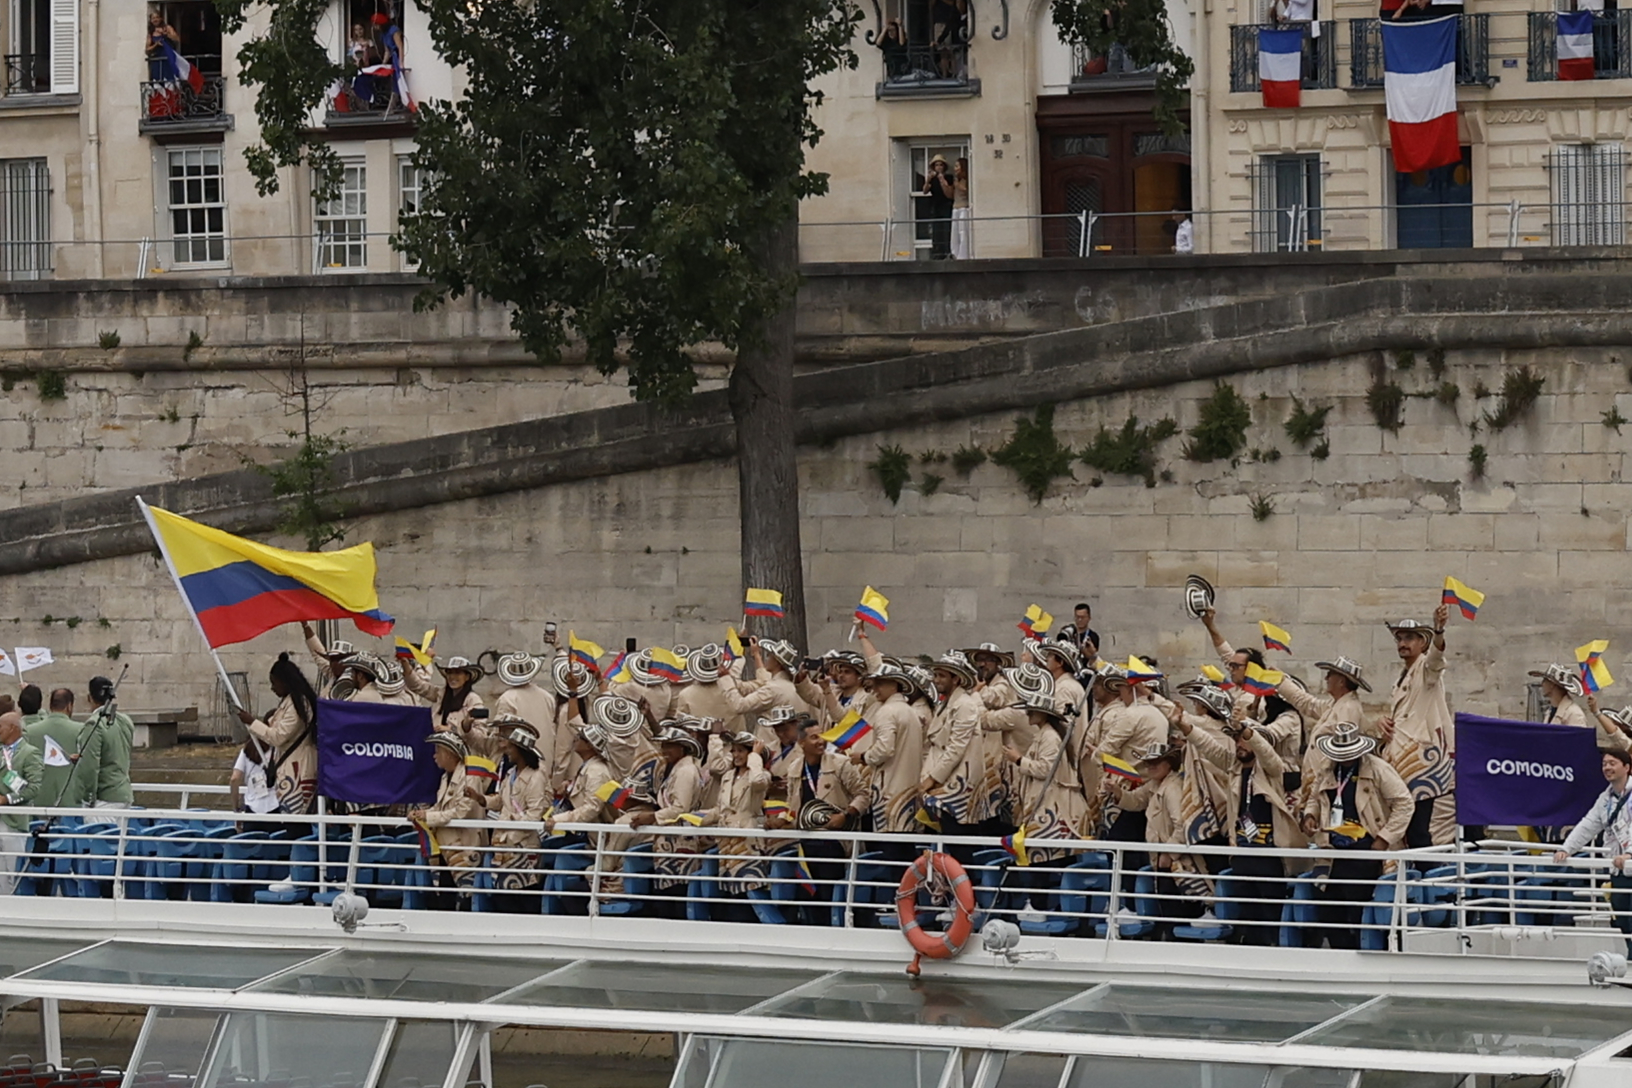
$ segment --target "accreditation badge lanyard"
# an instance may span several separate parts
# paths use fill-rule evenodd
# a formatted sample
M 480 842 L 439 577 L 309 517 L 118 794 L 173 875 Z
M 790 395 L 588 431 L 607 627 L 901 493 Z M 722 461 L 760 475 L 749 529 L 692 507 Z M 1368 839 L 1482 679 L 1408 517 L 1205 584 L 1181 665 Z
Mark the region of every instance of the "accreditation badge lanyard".
M 806 763 L 802 767 L 807 799 L 816 799 L 821 773 L 820 764 L 816 767 L 814 775 L 810 764 Z
M 1345 791 L 1356 775 L 1358 771 L 1351 771 L 1347 775 L 1336 775 L 1336 789 L 1327 824 L 1328 830 L 1340 827 L 1346 822 L 1343 796 Z
M 1251 783 L 1252 769 L 1244 766 L 1241 771 L 1239 816 L 1238 827 L 1238 839 L 1244 845 L 1255 845 L 1260 829 L 1251 816 Z

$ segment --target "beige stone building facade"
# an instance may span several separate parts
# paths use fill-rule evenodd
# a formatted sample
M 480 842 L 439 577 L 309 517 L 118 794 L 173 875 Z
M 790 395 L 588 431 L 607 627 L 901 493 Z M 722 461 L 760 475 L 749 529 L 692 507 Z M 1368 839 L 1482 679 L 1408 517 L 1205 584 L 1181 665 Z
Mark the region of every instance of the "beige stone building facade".
M 135 277 L 176 273 L 266 275 L 402 270 L 401 259 L 386 243 L 399 211 L 417 199 L 418 177 L 406 160 L 413 147 L 413 124 L 387 79 L 347 87 L 311 120 L 347 163 L 341 199 L 314 205 L 305 171 L 284 171 L 278 195 L 260 198 L 243 163 L 243 151 L 257 142 L 252 94 L 235 77 L 241 38 L 225 35 L 210 0 L 0 0 L 0 45 L 4 46 L 4 82 L 0 86 L 0 279 Z M 385 31 L 399 27 L 411 98 L 449 98 L 456 90 L 456 74 L 433 53 L 415 0 L 332 0 L 322 26 L 327 46 L 337 60 L 354 48 L 386 61 Z M 149 21 L 153 12 L 174 32 L 173 46 L 202 76 L 197 89 L 155 58 Z M 372 17 L 394 12 L 382 26 Z

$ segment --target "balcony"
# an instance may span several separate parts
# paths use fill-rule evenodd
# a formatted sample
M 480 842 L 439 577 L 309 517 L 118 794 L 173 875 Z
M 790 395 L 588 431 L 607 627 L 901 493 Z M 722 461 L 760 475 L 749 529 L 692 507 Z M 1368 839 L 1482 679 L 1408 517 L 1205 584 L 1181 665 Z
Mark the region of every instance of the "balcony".
M 410 123 L 414 121 L 414 113 L 405 107 L 397 91 L 393 74 L 371 74 L 356 71 L 329 100 L 325 121 L 326 126 L 333 127 L 378 125 L 384 123 Z M 402 72 L 411 85 L 412 69 L 405 67 Z M 386 73 L 392 71 L 386 65 Z
M 980 93 L 980 81 L 969 76 L 969 42 L 959 40 L 941 45 L 911 44 L 884 50 L 885 78 L 876 88 L 876 97 L 881 99 L 900 98 L 973 97 Z
M 1321 21 L 1319 36 L 1305 35 L 1301 87 L 1305 89 L 1337 88 L 1336 21 Z M 1232 92 L 1254 92 L 1259 90 L 1259 25 L 1231 25 L 1230 88 Z M 1265 25 L 1269 29 L 1280 29 L 1284 27 Z
M 171 80 L 148 80 L 140 83 L 140 109 L 139 132 L 144 135 L 189 134 L 232 130 L 234 118 L 225 111 L 223 76 L 218 75 L 204 76 L 202 89 L 195 93 L 185 81 Z
M 1456 80 L 1459 85 L 1493 86 L 1496 80 L 1489 71 L 1489 14 L 1465 14 L 1458 17 Z M 1349 19 L 1351 39 L 1351 86 L 1355 88 L 1379 88 L 1383 86 L 1384 70 L 1381 29 L 1379 19 Z
M 30 94 L 45 94 L 50 92 L 51 86 L 49 54 L 9 54 L 4 56 L 4 92 L 7 96 Z
M 1155 86 L 1155 67 L 1136 67 L 1120 43 L 1113 44 L 1108 55 L 1095 54 L 1080 42 L 1072 45 L 1072 71 L 1070 90 L 1075 93 L 1095 91 L 1135 89 Z
M 1632 78 L 1632 57 L 1625 46 L 1632 43 L 1632 11 L 1623 10 L 1594 15 L 1593 25 L 1593 48 L 1596 79 Z M 1528 16 L 1528 79 L 1532 82 L 1556 81 L 1558 77 L 1557 34 L 1556 12 L 1530 12 Z

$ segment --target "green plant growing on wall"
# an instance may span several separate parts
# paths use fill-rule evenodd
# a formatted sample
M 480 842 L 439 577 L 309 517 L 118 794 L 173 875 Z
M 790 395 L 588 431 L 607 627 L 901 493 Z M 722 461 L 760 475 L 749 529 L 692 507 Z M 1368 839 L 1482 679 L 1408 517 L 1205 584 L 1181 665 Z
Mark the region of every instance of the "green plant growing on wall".
M 1318 461 L 1324 461 L 1330 456 L 1330 442 L 1329 438 L 1323 438 L 1322 441 L 1312 448 L 1310 452 L 1312 459 Z
M 1183 453 L 1187 459 L 1199 462 L 1233 459 L 1246 445 L 1246 431 L 1251 423 L 1250 406 L 1232 386 L 1219 381 L 1210 397 L 1201 404 L 1199 422 L 1187 432 L 1190 440 L 1184 446 Z
M 64 622 L 67 627 L 71 630 L 76 628 L 84 622 L 81 616 L 73 616 L 67 618 Z
M 1500 431 L 1520 421 L 1532 411 L 1545 383 L 1545 378 L 1533 372 L 1527 365 L 1507 372 L 1504 376 L 1502 387 L 1495 410 L 1485 412 L 1484 421 L 1491 430 Z
M 1091 443 L 1080 452 L 1080 458 L 1085 464 L 1109 473 L 1142 477 L 1149 488 L 1156 485 L 1156 446 L 1179 432 L 1176 422 L 1169 416 L 1147 426 L 1140 427 L 1137 416 L 1130 416 L 1119 431 L 1113 432 L 1102 426 Z
M 926 473 L 920 478 L 919 491 L 924 496 L 931 496 L 936 493 L 944 480 L 943 476 L 931 473 Z
M 1491 393 L 1489 389 L 1482 380 L 1475 383 L 1473 391 L 1473 396 L 1475 400 L 1481 400 L 1489 397 Z
M 1470 477 L 1475 481 L 1484 479 L 1486 474 L 1488 455 L 1485 445 L 1475 444 L 1470 448 L 1469 457 Z
M 1451 382 L 1442 382 L 1433 393 L 1434 399 L 1444 407 L 1454 407 L 1460 395 L 1460 390 L 1458 384 Z
M 110 351 L 118 348 L 121 343 L 121 335 L 115 330 L 99 331 L 98 344 L 103 351 Z
M 911 458 L 899 444 L 889 446 L 879 446 L 877 459 L 869 463 L 868 467 L 879 481 L 884 493 L 892 503 L 898 503 L 903 486 L 911 479 Z
M 1258 522 L 1263 522 L 1275 513 L 1274 501 L 1272 497 L 1261 494 L 1255 494 L 1250 497 L 1250 509 L 1253 519 Z
M 335 462 L 349 447 L 341 432 L 329 435 L 316 430 L 316 418 L 327 404 L 321 390 L 310 382 L 306 366 L 304 343 L 302 336 L 300 361 L 290 372 L 287 389 L 279 393 L 288 413 L 299 418 L 299 427 L 284 432 L 297 443 L 290 454 L 265 466 L 246 459 L 250 466 L 270 479 L 273 496 L 282 501 L 277 530 L 303 539 L 309 552 L 343 540 L 347 532 L 341 523 L 346 515 L 345 505 L 336 497 L 338 483 Z
M 985 451 L 977 446 L 965 445 L 959 447 L 951 456 L 951 465 L 960 477 L 967 478 L 975 468 L 987 461 L 988 457 Z
M 918 456 L 919 463 L 925 465 L 932 464 L 945 463 L 948 458 L 944 452 L 935 449 L 931 449 L 921 452 Z
M 180 422 L 180 414 L 178 409 L 173 405 L 166 408 L 163 414 L 164 421 L 172 424 Z
M 1037 409 L 1034 419 L 1019 417 L 1013 434 L 1003 446 L 991 454 L 992 461 L 1013 471 L 1034 503 L 1040 504 L 1053 480 L 1057 478 L 1071 476 L 1071 465 L 1075 456 L 1071 448 L 1061 443 L 1055 434 L 1052 424 L 1054 409 L 1053 405 L 1042 405 Z
M 66 379 L 62 372 L 54 370 L 46 370 L 40 372 L 37 377 L 37 391 L 41 400 L 46 402 L 61 401 L 67 399 L 67 386 Z
M 1442 380 L 1446 367 L 1446 350 L 1441 347 L 1434 347 L 1428 351 L 1426 356 L 1430 375 L 1435 382 Z
M 189 361 L 192 355 L 204 342 L 196 330 L 190 330 L 189 333 L 188 341 L 183 350 L 183 361 Z
M 1367 393 L 1367 405 L 1379 429 L 1396 434 L 1402 426 L 1402 411 L 1406 397 L 1403 389 L 1397 384 L 1387 380 L 1380 373 L 1374 380 Z
M 1331 409 L 1331 405 L 1306 407 L 1297 396 L 1292 395 L 1293 411 L 1284 424 L 1285 433 L 1297 448 L 1305 450 L 1314 440 L 1323 436 L 1327 418 Z
M 106 658 L 111 661 L 117 661 L 122 655 L 122 644 L 113 644 L 104 651 Z
M 109 629 L 112 625 L 110 620 L 105 617 L 99 617 L 97 621 L 98 627 L 105 629 Z
M 1395 352 L 1395 366 L 1400 372 L 1413 370 L 1416 363 L 1415 351 L 1409 349 L 1402 349 Z
M 1621 434 L 1621 427 L 1630 421 L 1620 414 L 1617 406 L 1613 406 L 1602 413 L 1601 421 L 1603 426 L 1614 430 L 1617 434 Z

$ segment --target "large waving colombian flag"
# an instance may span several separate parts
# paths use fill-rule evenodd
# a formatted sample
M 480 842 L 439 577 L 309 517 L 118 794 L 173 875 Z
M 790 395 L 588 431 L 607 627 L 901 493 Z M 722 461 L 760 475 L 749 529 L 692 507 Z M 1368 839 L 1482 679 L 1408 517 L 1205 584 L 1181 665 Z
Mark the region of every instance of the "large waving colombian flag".
M 350 619 L 363 632 L 381 637 L 390 634 L 394 619 L 380 610 L 375 584 L 376 562 L 370 542 L 331 552 L 294 552 L 256 543 L 137 501 L 184 598 L 211 649 L 245 641 L 285 623 L 329 619 Z

